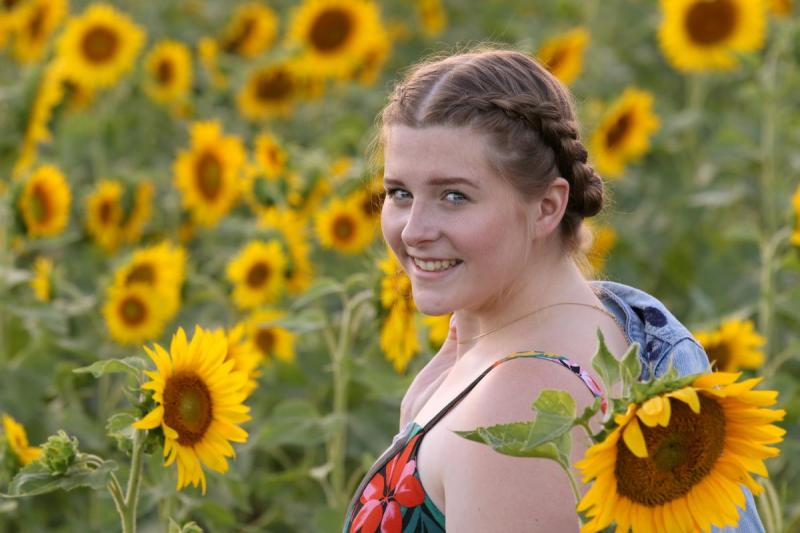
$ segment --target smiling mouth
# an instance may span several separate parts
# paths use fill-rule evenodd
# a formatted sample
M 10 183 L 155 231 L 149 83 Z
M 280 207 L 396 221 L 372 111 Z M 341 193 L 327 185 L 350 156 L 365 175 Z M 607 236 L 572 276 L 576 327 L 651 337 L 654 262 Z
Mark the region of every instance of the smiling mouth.
M 440 260 L 428 261 L 419 259 L 415 257 L 410 256 L 416 267 L 423 271 L 432 272 L 447 270 L 463 262 L 461 259 Z

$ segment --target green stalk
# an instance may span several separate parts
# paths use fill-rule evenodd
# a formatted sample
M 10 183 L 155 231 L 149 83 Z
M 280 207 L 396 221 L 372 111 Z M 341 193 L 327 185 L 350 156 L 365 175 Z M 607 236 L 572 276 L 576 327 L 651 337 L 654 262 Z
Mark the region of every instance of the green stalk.
M 123 529 L 124 533 L 135 533 L 136 529 L 136 517 L 140 484 L 142 472 L 142 461 L 144 438 L 147 431 L 138 429 L 134 433 L 131 466 L 125 499 L 126 516 L 123 521 Z

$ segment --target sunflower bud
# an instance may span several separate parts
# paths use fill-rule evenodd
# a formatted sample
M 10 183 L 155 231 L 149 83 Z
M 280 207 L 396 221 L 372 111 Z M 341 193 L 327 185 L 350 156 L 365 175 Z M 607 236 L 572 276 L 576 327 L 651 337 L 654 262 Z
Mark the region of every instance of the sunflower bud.
M 63 430 L 59 430 L 57 435 L 51 435 L 43 446 L 41 461 L 45 464 L 52 475 L 62 475 L 66 473 L 71 465 L 75 463 L 78 452 L 78 440 L 74 437 L 69 437 Z

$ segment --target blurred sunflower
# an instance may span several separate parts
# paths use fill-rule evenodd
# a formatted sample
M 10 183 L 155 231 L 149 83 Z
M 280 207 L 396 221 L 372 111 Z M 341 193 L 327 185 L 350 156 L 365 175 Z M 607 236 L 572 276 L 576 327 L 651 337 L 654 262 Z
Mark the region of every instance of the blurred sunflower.
M 315 216 L 315 227 L 317 236 L 321 245 L 325 248 L 332 249 L 345 254 L 360 254 L 372 241 L 375 234 L 374 224 L 363 215 L 353 198 L 344 199 L 334 198 L 327 207 Z
M 433 316 L 423 316 L 422 319 L 423 323 L 429 328 L 428 339 L 430 344 L 433 349 L 438 350 L 447 338 L 449 333 L 451 314 L 445 314 L 447 315 Z
M 285 362 L 293 362 L 296 357 L 294 346 L 296 334 L 287 329 L 271 323 L 286 317 L 286 312 L 266 309 L 255 312 L 250 315 L 246 322 L 247 336 L 264 359 L 270 362 L 274 357 Z
M 792 206 L 794 211 L 795 221 L 795 227 L 790 239 L 791 244 L 796 246 L 800 246 L 800 186 L 798 186 L 794 193 L 792 197 Z
M 775 15 L 779 17 L 788 17 L 792 14 L 793 8 L 793 0 L 770 0 L 770 11 Z
M 61 23 L 67 13 L 68 8 L 67 0 L 30 0 L 26 3 L 22 3 L 15 36 L 14 54 L 18 61 L 25 63 L 36 62 L 42 58 L 47 47 L 49 40 Z
M 132 68 L 137 55 L 145 40 L 145 32 L 125 14 L 106 4 L 98 3 L 89 6 L 82 15 L 70 19 L 58 42 L 58 54 L 63 60 L 70 77 L 79 83 L 97 87 L 108 87 L 117 82 L 123 74 Z
M 441 0 L 416 0 L 415 5 L 418 13 L 418 17 L 424 34 L 429 37 L 434 37 L 440 35 L 444 29 L 447 23 L 447 15 Z
M 23 0 L 5 0 L 0 3 L 0 51 L 4 48 L 7 42 L 8 37 L 15 31 L 19 24 L 19 20 L 24 9 L 25 3 Z
M 285 272 L 287 259 L 280 243 L 274 239 L 268 242 L 251 241 L 227 264 L 226 273 L 229 280 L 234 284 L 233 299 L 238 308 L 245 309 L 252 308 L 263 304 L 276 302 L 285 287 Z
M 240 175 L 245 159 L 245 151 L 242 141 L 235 135 L 224 136 L 218 121 L 207 121 L 194 124 L 191 129 L 191 148 L 180 152 L 173 166 L 175 186 L 180 192 L 183 206 L 190 211 L 194 222 L 201 225 L 214 226 L 232 208 L 238 197 L 240 190 Z
M 675 68 L 687 72 L 734 68 L 737 63 L 735 54 L 759 49 L 764 43 L 766 20 L 766 2 L 762 0 L 660 0 L 663 15 L 658 34 L 660 45 L 667 59 Z
M 619 531 L 708 531 L 712 525 L 720 527 L 735 526 L 739 518 L 738 508 L 745 508 L 745 496 L 739 484 L 744 484 L 755 494 L 764 491 L 749 473 L 768 476 L 763 460 L 779 455 L 779 450 L 766 445 L 780 442 L 786 431 L 770 423 L 784 419 L 785 411 L 764 408 L 776 403 L 777 392 L 751 390 L 762 378 L 733 383 L 741 374 L 714 373 L 700 376 L 684 388 L 652 397 L 639 405 L 629 404 L 626 414 L 617 414 L 614 419 L 617 427 L 601 442 L 591 447 L 575 466 L 582 471 L 584 483 L 595 480 L 577 508 L 579 512 L 586 511 L 590 519 L 581 529 L 582 533 L 600 531 L 615 520 Z
M 724 372 L 732 372 L 740 369 L 757 369 L 764 363 L 765 356 L 761 349 L 767 340 L 755 331 L 753 321 L 749 320 L 727 319 L 722 322 L 717 330 L 711 331 L 700 331 L 693 333 L 697 340 L 704 348 L 710 361 L 716 370 Z
M 299 47 L 302 52 L 300 61 L 306 71 L 318 76 L 344 78 L 353 71 L 364 56 L 371 35 L 380 30 L 380 19 L 377 5 L 369 0 L 307 0 L 292 12 L 287 38 L 290 47 Z
M 121 228 L 122 236 L 127 243 L 136 243 L 140 238 L 144 227 L 151 217 L 152 211 L 152 202 L 155 191 L 154 186 L 150 181 L 145 180 L 139 182 L 136 186 L 134 194 L 133 205 L 127 213 L 127 216 L 123 218 Z
M 136 428 L 148 430 L 161 427 L 164 437 L 165 468 L 177 461 L 178 478 L 177 490 L 191 484 L 196 487 L 200 484 L 203 495 L 206 491 L 206 480 L 202 465 L 222 474 L 228 470 L 227 457 L 236 456 L 230 442 L 246 442 L 249 434 L 239 425 L 250 419 L 249 408 L 243 403 L 247 395 L 243 390 L 248 379 L 244 373 L 233 370 L 234 362 L 225 358 L 228 348 L 227 338 L 222 331 L 209 332 L 197 326 L 191 340 L 187 341 L 184 330 L 180 327 L 172 338 L 169 353 L 156 343 L 153 350 L 144 348 L 156 366 L 156 370 L 144 372 L 152 380 L 141 386 L 152 391 L 157 407 L 132 426 Z
M 227 87 L 228 81 L 227 77 L 220 69 L 218 63 L 219 45 L 215 39 L 210 37 L 202 37 L 197 46 L 199 59 L 211 82 L 212 86 L 218 89 L 222 89 Z
M 382 206 L 385 196 L 381 178 L 371 178 L 364 187 L 362 187 L 353 194 L 353 200 L 359 207 L 364 216 L 376 224 L 380 224 Z
M 583 220 L 592 233 L 591 241 L 587 243 L 587 247 L 585 251 L 586 257 L 594 272 L 598 273 L 603 271 L 607 259 L 611 250 L 615 245 L 617 238 L 617 234 L 613 227 L 605 225 L 598 225 L 588 220 Z
M 590 38 L 588 31 L 584 27 L 579 27 L 557 36 L 545 42 L 537 52 L 536 57 L 545 65 L 548 70 L 564 84 L 569 85 L 579 76 L 582 70 L 585 50 Z
M 253 213 L 258 216 L 275 207 L 279 200 L 280 192 L 278 183 L 268 178 L 254 166 L 246 173 L 245 182 L 245 198 Z
M 382 273 L 380 300 L 381 304 L 384 309 L 389 309 L 395 305 L 399 305 L 409 307 L 414 307 L 411 280 L 405 272 L 391 249 L 387 245 L 386 250 L 387 257 L 378 263 L 379 268 Z
M 247 377 L 242 390 L 248 397 L 257 387 L 257 380 L 262 374 L 259 367 L 262 360 L 262 356 L 250 339 L 246 337 L 246 327 L 244 323 L 240 323 L 227 332 L 228 350 L 225 357 L 226 361 L 230 360 L 234 361 L 233 371 L 242 373 Z
M 107 252 L 113 252 L 120 246 L 120 224 L 123 214 L 121 202 L 123 194 L 123 186 L 119 181 L 105 179 L 100 181 L 86 198 L 86 224 L 87 230 L 93 241 Z
M 602 119 L 599 126 L 592 135 L 590 141 L 590 152 L 600 173 L 609 178 L 618 177 L 623 173 L 625 164 L 644 155 L 650 147 L 650 136 L 660 125 L 659 119 L 653 112 L 653 95 L 649 92 L 633 88 L 627 88 L 619 99 L 615 101 Z
M 267 132 L 262 132 L 256 136 L 255 140 L 254 157 L 260 171 L 269 179 L 274 180 L 281 176 L 286 167 L 287 159 L 287 154 L 281 143 L 274 134 Z
M 51 297 L 51 279 L 53 267 L 53 260 L 45 257 L 40 256 L 35 259 L 33 270 L 33 276 L 30 281 L 30 285 L 34 292 L 34 296 L 38 301 L 45 302 L 49 301 Z
M 188 95 L 192 84 L 192 68 L 190 51 L 184 43 L 173 40 L 163 40 L 156 44 L 152 50 L 148 53 L 144 60 L 146 74 L 145 91 L 154 101 L 161 103 L 174 103 L 184 101 Z
M 273 42 L 277 34 L 278 24 L 278 18 L 274 11 L 268 7 L 257 2 L 248 2 L 237 7 L 230 22 L 219 41 L 221 49 L 229 53 L 233 53 L 250 58 L 257 56 L 268 48 Z
M 24 185 L 18 201 L 18 207 L 25 225 L 28 235 L 32 237 L 43 236 L 53 236 L 63 231 L 68 222 L 71 199 L 71 193 L 65 177 L 59 169 L 52 165 L 44 165 L 37 168 L 27 180 Z
M 387 60 L 391 51 L 391 42 L 388 32 L 384 28 L 379 26 L 374 33 L 370 34 L 368 42 L 365 44 L 363 54 L 360 60 L 349 77 L 368 87 L 373 86 L 378 79 Z
M 20 464 L 24 466 L 37 459 L 41 456 L 41 448 L 37 447 L 30 447 L 27 435 L 24 427 L 10 416 L 4 413 L 2 417 L 4 434 L 7 441 L 12 451 L 17 458 Z
M 160 336 L 167 321 L 164 305 L 160 294 L 141 284 L 127 286 L 115 284 L 109 287 L 106 297 L 106 302 L 103 308 L 103 313 L 107 327 L 112 339 L 121 344 L 137 344 L 154 339 Z
M 181 288 L 184 282 L 187 254 L 183 247 L 173 245 L 168 242 L 163 242 L 158 244 L 140 248 L 135 251 L 129 261 L 123 265 L 114 273 L 114 286 L 121 287 L 142 286 L 152 293 L 158 295 L 160 312 L 164 315 L 166 320 L 171 319 L 179 308 Z
M 289 263 L 285 273 L 287 288 L 288 292 L 295 295 L 300 294 L 308 288 L 313 280 L 313 266 L 310 259 L 311 247 L 309 241 L 306 221 L 299 213 L 289 208 L 272 208 L 265 211 L 259 219 L 259 228 L 276 230 L 283 238 L 287 245 L 289 256 Z
M 282 62 L 257 68 L 250 73 L 245 84 L 237 94 L 237 107 L 240 113 L 246 118 L 253 121 L 263 120 L 272 117 L 285 117 L 291 114 L 301 93 L 300 82 L 295 70 L 295 66 L 288 62 Z
M 402 269 L 400 264 L 391 250 L 387 248 L 387 258 L 379 262 L 379 267 L 383 275 L 381 283 L 381 294 L 380 298 L 382 307 L 388 311 L 381 326 L 380 339 L 380 346 L 386 357 L 393 365 L 396 372 L 403 373 L 413 356 L 420 351 L 415 320 L 417 310 L 413 300 L 410 280 Z

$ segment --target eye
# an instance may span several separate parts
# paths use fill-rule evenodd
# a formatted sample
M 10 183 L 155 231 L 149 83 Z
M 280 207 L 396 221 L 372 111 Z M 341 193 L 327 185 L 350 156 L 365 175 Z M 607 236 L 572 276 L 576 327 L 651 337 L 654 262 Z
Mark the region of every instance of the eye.
M 403 197 L 399 198 L 395 197 L 395 193 L 399 191 L 403 192 L 407 192 L 402 189 L 398 188 L 389 188 L 387 189 L 386 190 L 386 196 L 392 200 L 396 200 L 403 199 Z
M 456 195 L 456 200 L 455 198 L 454 203 L 461 204 L 459 203 L 464 203 L 468 201 L 468 198 L 463 194 L 457 191 L 446 191 L 446 196 L 452 195 Z

